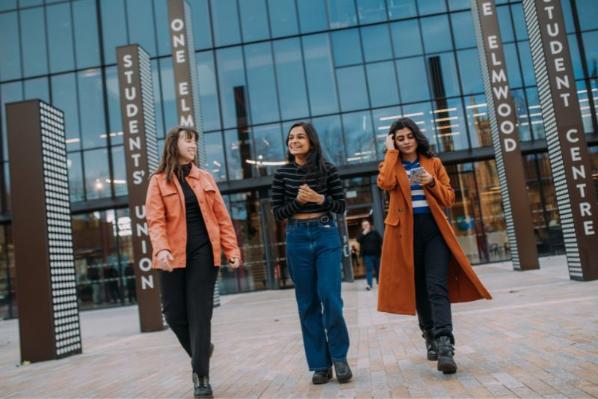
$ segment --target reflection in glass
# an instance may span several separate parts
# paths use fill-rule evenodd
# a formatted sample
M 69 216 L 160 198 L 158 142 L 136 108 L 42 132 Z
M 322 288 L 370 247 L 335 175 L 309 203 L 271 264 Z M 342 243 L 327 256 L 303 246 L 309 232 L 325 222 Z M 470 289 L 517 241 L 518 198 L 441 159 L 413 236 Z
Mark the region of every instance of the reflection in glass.
M 85 193 L 83 179 L 82 165 L 81 156 L 81 152 L 77 151 L 78 152 L 67 153 L 67 163 L 69 182 L 69 188 L 70 200 L 71 202 L 84 201 L 85 199 Z
M 443 0 L 418 0 L 418 4 L 419 14 L 422 15 L 445 12 L 446 8 L 445 1 Z
M 395 19 L 402 18 L 413 17 L 417 15 L 417 10 L 415 0 L 387 0 L 387 4 L 388 14 L 390 19 Z
M 444 99 L 437 100 L 432 114 L 432 118 L 435 126 L 435 130 L 436 142 L 439 144 L 438 151 L 452 151 L 464 149 L 468 149 L 469 145 L 467 135 L 467 126 L 463 111 L 463 107 L 460 98 L 446 100 Z
M 346 142 L 346 163 L 359 163 L 372 161 L 376 158 L 374 133 L 371 118 L 369 111 L 358 112 L 347 114 L 343 114 L 342 118 L 344 131 Z
M 393 107 L 372 110 L 372 113 L 377 155 L 377 159 L 381 160 L 384 158 L 386 137 L 393 122 L 401 116 L 401 108 L 397 106 Z
M 207 170 L 212 174 L 216 181 L 225 181 L 227 177 L 226 174 L 226 167 L 224 153 L 224 149 L 222 141 L 222 136 L 221 132 L 214 132 L 210 133 L 204 134 L 204 142 L 207 159 Z
M 237 126 L 237 117 L 235 101 L 235 87 L 246 87 L 243 59 L 242 54 L 241 47 L 231 47 L 217 50 L 216 54 L 220 93 L 221 108 L 224 127 L 233 127 Z
M 106 129 L 104 115 L 104 105 L 103 96 L 102 77 L 99 69 L 89 69 L 78 73 L 78 84 L 80 109 L 87 112 L 80 112 L 80 121 L 82 144 L 84 148 L 90 148 L 107 145 L 105 135 Z
M 302 0 L 296 0 L 297 7 L 299 14 L 300 27 L 302 33 L 308 33 L 328 29 L 326 5 L 324 1 Z
M 420 33 L 419 25 L 417 20 L 409 20 L 390 24 L 395 56 L 399 58 L 404 57 L 422 54 L 423 51 Z
M 314 35 L 306 36 L 302 38 L 304 49 L 305 65 L 307 78 L 309 97 L 312 115 L 319 115 L 338 112 L 337 100 L 331 55 L 329 38 L 327 34 Z
M 124 4 L 123 0 L 109 0 L 100 2 L 102 26 L 104 59 L 106 64 L 112 64 L 116 62 L 116 53 L 115 48 L 119 46 L 128 44 L 127 41 L 127 27 L 124 8 Z
M 211 28 L 211 23 L 208 0 L 193 0 L 191 8 L 193 36 L 193 41 L 196 50 L 209 48 L 213 46 Z
M 48 47 L 50 70 L 52 72 L 59 72 L 74 69 L 75 64 L 74 59 L 72 28 L 71 22 L 72 18 L 69 3 L 65 3 L 46 7 L 46 19 L 48 23 L 47 29 L 48 31 Z
M 474 32 L 474 26 L 471 11 L 467 11 L 450 14 L 452 27 L 455 39 L 455 46 L 457 49 L 462 48 L 476 47 L 477 45 L 475 35 L 471 33 Z M 503 34 L 503 42 L 505 40 Z
M 106 76 L 105 81 L 108 107 L 109 129 L 109 134 L 111 145 L 122 144 L 123 140 L 122 118 L 121 117 L 120 100 L 119 85 L 117 71 L 115 66 L 106 68 L 105 75 Z M 100 135 L 101 138 L 106 138 L 106 133 Z
M 396 61 L 397 74 L 399 82 L 400 95 L 402 103 L 418 102 L 416 101 L 427 100 L 430 96 L 427 81 L 426 66 L 423 57 L 417 57 L 413 58 L 403 59 Z
M 179 124 L 177 115 L 176 100 L 173 75 L 172 62 L 172 57 L 162 58 L 159 60 L 160 66 L 160 77 L 162 100 L 161 106 L 163 110 L 164 124 L 164 130 L 167 131 L 171 128 Z
M 48 64 L 46 42 L 46 27 L 43 7 L 21 10 L 20 13 L 20 25 L 27 28 L 21 30 L 21 39 L 22 43 L 21 47 L 23 60 L 23 73 L 25 77 L 40 75 L 48 73 Z M 2 64 L 11 62 L 7 58 L 2 57 Z M 2 80 L 7 79 L 2 73 Z
M 52 105 L 58 108 L 64 112 L 66 142 L 67 146 L 67 150 L 73 150 L 81 148 L 80 138 L 79 117 L 79 106 L 77 100 L 77 88 L 74 73 L 55 75 L 51 77 L 52 99 Z
M 511 16 L 510 7 L 507 5 L 497 7 L 497 14 L 501 36 L 503 43 L 511 42 L 515 40 L 515 37 L 513 31 L 513 25 L 511 21 Z
M 99 43 L 96 10 L 96 3 L 92 0 L 80 0 L 72 3 L 73 11 L 74 30 L 77 68 L 85 68 L 100 65 Z
M 124 196 L 128 194 L 127 181 L 126 167 L 125 152 L 123 146 L 119 145 L 119 146 L 112 147 L 112 163 L 113 179 L 109 179 L 114 191 L 114 196 Z
M 481 67 L 479 57 L 478 49 L 471 49 L 469 50 L 461 50 L 456 53 L 461 81 L 463 95 L 476 94 L 484 92 L 484 88 L 481 73 Z
M 155 35 L 154 32 L 155 28 L 154 24 L 153 9 L 147 5 L 147 0 L 126 0 L 126 8 L 128 12 L 128 21 L 129 42 L 139 44 L 152 57 L 157 56 Z
M 111 197 L 110 176 L 108 162 L 108 153 L 107 149 L 97 149 L 83 152 L 83 156 L 85 173 L 85 187 L 87 195 L 87 200 Z
M 268 17 L 265 0 L 245 0 L 240 2 L 239 3 L 239 12 L 241 19 L 242 34 L 244 42 L 247 42 L 266 39 L 269 38 Z M 234 14 L 230 16 L 234 18 Z
M 211 0 L 212 20 L 216 46 L 221 46 L 239 43 L 241 38 L 237 15 L 238 15 L 237 2 L 236 0 Z
M 286 163 L 286 152 L 283 143 L 281 128 L 279 124 L 266 125 L 256 126 L 252 129 L 253 140 L 254 144 L 253 167 L 256 172 L 255 175 L 260 176 L 272 175 L 280 165 Z
M 249 92 L 249 107 L 251 111 L 252 119 L 252 123 L 256 124 L 275 121 L 280 119 L 276 86 L 274 74 L 273 61 L 270 43 L 259 43 L 245 46 L 246 68 Z
M 472 96 L 464 97 L 465 102 L 465 106 L 470 137 L 472 148 L 479 147 L 488 147 L 493 145 L 489 113 L 485 95 Z
M 378 22 L 386 20 L 387 15 L 385 1 L 383 0 L 357 0 L 357 9 L 360 23 L 363 24 Z
M 201 117 L 202 128 L 207 131 L 221 128 L 220 119 L 220 113 L 216 80 L 216 70 L 214 64 L 214 57 L 212 51 L 196 52 L 197 71 Z
M 281 114 L 283 120 L 305 117 L 309 114 L 305 78 L 305 74 L 302 60 L 300 43 L 299 39 L 287 39 L 273 42 L 273 46 L 277 80 L 278 92 Z
M 357 18 L 354 1 L 340 0 L 327 0 L 328 8 L 328 14 L 330 21 L 330 28 L 333 29 L 341 28 L 351 26 L 357 24 Z
M 451 36 L 448 32 L 450 32 L 448 19 L 448 15 L 437 16 L 422 18 L 420 21 L 422 28 L 422 34 L 425 50 L 429 53 L 451 50 L 453 46 Z M 430 0 L 426 0 L 427 3 Z
M 344 163 L 345 154 L 344 147 L 344 138 L 339 115 L 329 116 L 312 119 L 312 123 L 317 130 L 324 155 L 326 159 L 336 165 L 340 165 Z M 287 131 L 285 128 L 285 142 Z
M 337 69 L 337 77 L 341 107 L 342 111 L 348 111 L 367 108 L 369 108 L 367 94 L 366 96 L 367 90 L 365 79 L 364 69 L 362 65 L 342 68 Z
M 40 99 L 44 101 L 49 102 L 49 95 L 48 78 L 39 78 L 35 79 L 24 80 L 24 84 L 25 94 L 24 99 Z
M 0 78 L 3 80 L 15 79 L 21 77 L 21 60 L 20 53 L 21 43 L 18 26 L 18 14 L 15 12 L 8 12 L 6 13 L 0 13 L 0 59 L 2 60 L 0 63 Z
M 361 43 L 358 29 L 347 29 L 343 30 L 331 32 L 332 46 L 335 66 L 338 67 L 362 63 L 363 61 L 361 47 Z
M 367 72 L 368 88 L 370 96 L 371 106 L 376 107 L 386 106 L 399 103 L 398 86 L 395 78 L 396 74 L 394 69 L 394 65 L 392 61 L 385 62 L 366 64 Z
M 392 49 L 388 26 L 387 24 L 383 24 L 362 28 L 361 29 L 361 33 L 363 40 L 364 53 L 366 62 L 370 62 L 389 59 L 392 59 Z M 355 42 L 351 44 L 355 47 Z
M 268 0 L 268 8 L 270 21 L 271 33 L 273 38 L 277 37 L 294 35 L 298 33 L 297 18 L 295 4 L 294 0 Z

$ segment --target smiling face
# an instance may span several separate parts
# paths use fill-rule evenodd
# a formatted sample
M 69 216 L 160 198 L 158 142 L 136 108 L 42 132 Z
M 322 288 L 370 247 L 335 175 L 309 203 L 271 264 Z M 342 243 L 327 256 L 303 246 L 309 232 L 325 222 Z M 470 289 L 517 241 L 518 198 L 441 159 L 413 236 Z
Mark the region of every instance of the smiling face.
M 305 129 L 301 126 L 295 126 L 289 133 L 287 141 L 288 149 L 291 155 L 301 158 L 305 158 L 309 152 L 311 148 L 310 142 Z
M 186 164 L 192 161 L 194 161 L 197 154 L 197 143 L 193 134 L 188 134 L 184 131 L 180 131 L 178 138 L 177 145 L 179 157 L 179 164 Z
M 408 128 L 403 128 L 395 131 L 395 143 L 399 151 L 403 155 L 408 155 L 416 153 L 418 144 L 412 131 Z

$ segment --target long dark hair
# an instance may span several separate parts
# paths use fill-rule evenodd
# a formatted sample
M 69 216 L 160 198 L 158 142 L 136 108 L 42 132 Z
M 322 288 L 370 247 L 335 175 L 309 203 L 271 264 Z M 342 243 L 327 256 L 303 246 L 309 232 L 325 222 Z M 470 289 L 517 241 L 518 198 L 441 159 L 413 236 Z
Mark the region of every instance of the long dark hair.
M 431 158 L 435 156 L 432 150 L 428 140 L 424 134 L 422 133 L 417 124 L 411 118 L 403 117 L 396 120 L 390 127 L 388 134 L 393 136 L 393 140 L 395 135 L 396 131 L 406 128 L 408 128 L 413 134 L 417 143 L 417 152 L 427 157 L 427 158 Z M 395 142 L 393 141 L 395 148 L 397 147 Z
M 307 155 L 305 164 L 300 167 L 306 170 L 306 181 L 311 178 L 317 179 L 319 184 L 325 183 L 327 175 L 327 170 L 326 161 L 323 154 L 318 134 L 316 130 L 312 124 L 307 122 L 297 122 L 292 125 L 289 130 L 286 138 L 287 152 L 287 160 L 291 163 L 295 163 L 295 156 L 291 154 L 288 148 L 290 133 L 295 127 L 302 127 L 306 134 L 310 144 L 310 149 Z
M 178 177 L 181 173 L 181 169 L 179 165 L 179 160 L 180 154 L 178 148 L 178 140 L 181 132 L 184 132 L 186 138 L 192 138 L 197 142 L 199 138 L 199 134 L 195 128 L 186 126 L 176 126 L 169 130 L 166 136 L 160 164 L 154 174 L 161 173 L 165 173 L 167 182 L 170 182 L 176 174 Z M 192 162 L 197 165 L 197 157 Z

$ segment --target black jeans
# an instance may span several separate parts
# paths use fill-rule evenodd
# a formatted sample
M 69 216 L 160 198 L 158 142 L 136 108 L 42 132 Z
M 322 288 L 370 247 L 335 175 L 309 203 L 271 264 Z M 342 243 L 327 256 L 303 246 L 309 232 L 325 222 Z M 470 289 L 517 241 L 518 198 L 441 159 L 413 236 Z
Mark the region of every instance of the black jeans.
M 214 265 L 211 245 L 205 245 L 187 254 L 187 267 L 168 272 L 161 271 L 160 276 L 163 311 L 166 321 L 191 359 L 193 371 L 200 376 L 209 376 L 209 350 L 211 339 L 211 322 L 213 306 L 214 287 L 218 272 L 218 268 Z
M 435 337 L 444 336 L 449 336 L 453 342 L 451 306 L 448 294 L 448 269 L 450 258 L 450 252 L 431 214 L 415 214 L 414 219 L 414 260 L 416 295 L 416 305 L 420 328 L 424 330 L 432 330 Z

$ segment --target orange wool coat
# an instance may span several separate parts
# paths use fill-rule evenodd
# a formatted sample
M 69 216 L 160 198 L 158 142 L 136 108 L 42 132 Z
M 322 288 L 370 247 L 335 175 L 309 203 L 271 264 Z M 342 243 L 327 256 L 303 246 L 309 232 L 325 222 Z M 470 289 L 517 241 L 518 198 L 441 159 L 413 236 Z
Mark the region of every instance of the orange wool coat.
M 414 315 L 416 311 L 413 242 L 413 233 L 414 223 L 410 185 L 407 174 L 402 164 L 397 150 L 388 150 L 380 167 L 377 183 L 380 188 L 390 192 L 390 202 L 387 216 L 385 220 L 385 231 L 382 251 L 378 297 L 378 310 L 384 312 Z M 448 288 L 450 301 L 454 303 L 472 301 L 484 298 L 491 299 L 491 295 L 479 280 L 458 242 L 453 230 L 443 210 L 453 204 L 455 196 L 445 169 L 440 159 L 436 157 L 430 158 L 420 155 L 419 164 L 435 178 L 435 187 L 424 186 L 425 196 L 435 221 L 451 253 Z
M 172 263 L 175 268 L 185 268 L 187 263 L 186 256 L 187 230 L 185 208 L 185 200 L 182 188 L 176 177 L 169 183 L 164 172 L 152 176 L 149 183 L 146 199 L 146 214 L 149 230 L 149 234 L 152 245 L 153 265 L 156 265 L 156 256 L 158 252 L 165 249 L 170 251 L 174 258 Z M 236 235 L 230 216 L 215 181 L 210 173 L 194 165 L 186 179 L 196 196 L 198 201 L 212 247 L 214 266 L 221 266 L 222 251 L 229 260 L 234 257 L 241 258 Z

